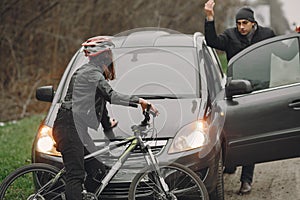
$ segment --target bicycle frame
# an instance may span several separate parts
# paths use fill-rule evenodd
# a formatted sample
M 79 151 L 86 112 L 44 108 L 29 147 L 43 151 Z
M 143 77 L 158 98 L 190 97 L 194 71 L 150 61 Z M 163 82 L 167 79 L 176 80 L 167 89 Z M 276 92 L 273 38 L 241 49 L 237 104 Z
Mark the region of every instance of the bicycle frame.
M 97 188 L 95 193 L 96 197 L 99 197 L 101 193 L 112 179 L 118 172 L 130 155 L 133 150 L 140 146 L 145 159 L 148 166 L 152 167 L 157 174 L 160 180 L 157 180 L 163 189 L 165 194 L 170 190 L 162 177 L 160 172 L 158 162 L 152 151 L 150 146 L 143 140 L 141 135 L 143 134 L 148 135 L 144 133 L 141 129 L 146 130 L 150 116 L 149 117 L 150 112 L 149 111 L 150 107 L 148 107 L 146 112 L 144 113 L 145 117 L 144 121 L 142 122 L 142 126 L 131 126 L 134 135 L 124 139 L 121 141 L 115 141 L 108 144 L 110 145 L 103 144 L 98 147 L 101 149 L 89 154 L 84 156 L 84 160 L 96 157 L 109 152 L 109 151 L 125 146 L 129 144 L 127 147 L 118 158 L 106 175 L 101 179 L 101 182 Z M 64 168 L 46 185 L 54 185 L 65 172 Z M 42 187 L 37 194 L 45 188 L 46 187 Z M 82 191 L 85 192 L 87 191 Z
M 134 175 L 129 187 L 128 196 L 129 199 L 143 198 L 145 197 L 159 199 L 182 199 L 182 197 L 190 197 L 193 199 L 198 196 L 204 199 L 208 199 L 208 193 L 205 186 L 197 174 L 190 169 L 177 163 L 159 163 L 156 156 L 153 153 L 149 144 L 142 139 L 152 132 L 151 138 L 157 134 L 154 124 L 154 115 L 153 120 L 153 127 L 149 123 L 149 111 L 150 105 L 144 114 L 146 119 L 139 125 L 135 125 L 131 127 L 134 136 L 126 138 L 121 141 L 115 141 L 108 144 L 106 143 L 99 146 L 100 149 L 88 155 L 84 156 L 84 160 L 94 159 L 103 154 L 111 154 L 114 158 L 114 162 L 109 170 L 106 170 L 105 176 L 100 179 L 96 179 L 99 174 L 92 174 L 96 176 L 89 177 L 95 179 L 96 192 L 89 192 L 84 188 L 82 192 L 83 199 L 90 200 L 98 199 L 103 191 L 110 182 L 129 158 L 129 156 L 137 150 L 141 152 L 145 159 L 147 167 L 142 169 L 135 175 Z M 60 170 L 53 166 L 41 163 L 35 164 L 27 165 L 19 168 L 8 176 L 5 179 L 0 189 L 1 199 L 11 199 L 12 194 L 29 200 L 38 199 L 66 199 L 64 187 L 68 184 L 64 176 L 66 169 L 64 168 Z M 125 147 L 119 156 L 114 155 L 111 151 L 120 147 Z M 32 181 L 28 180 L 28 184 L 32 184 L 27 192 L 27 184 L 22 184 L 28 176 L 33 177 Z M 15 194 L 16 189 L 20 191 L 26 189 L 19 194 Z M 99 168 L 103 170 L 101 165 Z
M 85 160 L 90 158 L 95 157 L 108 152 L 111 150 L 113 150 L 125 145 L 129 144 L 129 145 L 123 152 L 119 157 L 117 161 L 116 161 L 108 172 L 105 177 L 102 178 L 101 183 L 96 190 L 95 194 L 98 198 L 99 197 L 101 193 L 111 180 L 117 173 L 130 155 L 131 151 L 136 148 L 139 143 L 139 139 L 135 136 L 131 136 L 131 137 L 125 139 L 121 141 L 115 142 L 110 143 L 109 145 L 103 148 L 84 157 Z
M 132 150 L 136 149 L 139 144 L 142 151 L 145 159 L 148 166 L 152 166 L 155 171 L 158 172 L 158 176 L 161 177 L 159 171 L 158 163 L 149 146 L 145 144 L 139 132 L 135 132 L 135 136 L 133 136 L 126 138 L 121 141 L 117 141 L 111 142 L 109 145 L 103 144 L 98 147 L 102 149 L 96 151 L 85 156 L 84 159 L 85 160 L 96 157 L 109 152 L 111 150 L 113 150 L 129 144 L 127 147 L 118 158 L 106 175 L 101 179 L 101 182 L 97 188 L 95 194 L 98 198 L 101 193 L 112 179 L 115 176 L 131 154 Z M 44 187 L 40 188 L 37 194 L 44 190 L 48 186 L 54 185 L 63 175 L 65 171 L 64 167 L 54 178 L 47 183 Z M 165 180 L 158 180 L 161 184 L 165 191 L 168 191 L 166 184 L 162 183 Z
M 135 136 L 132 136 L 121 141 L 115 142 L 112 143 L 102 149 L 99 150 L 84 157 L 86 159 L 85 160 L 89 158 L 95 157 L 108 152 L 108 151 L 116 149 L 127 144 L 130 144 L 123 152 L 119 157 L 118 159 L 111 168 L 104 178 L 102 178 L 101 183 L 96 190 L 95 194 L 98 198 L 99 197 L 101 193 L 111 180 L 117 173 L 126 161 L 130 155 L 132 151 L 132 150 L 136 149 L 137 146 L 140 145 L 145 159 L 147 163 L 149 166 L 153 166 L 155 171 L 158 172 L 158 176 L 161 177 L 159 170 L 158 163 L 153 154 L 151 149 L 149 145 L 145 145 L 145 143 L 141 137 L 139 132 L 135 132 Z M 158 180 L 161 184 L 165 191 L 169 191 L 165 183 L 164 185 L 164 180 Z

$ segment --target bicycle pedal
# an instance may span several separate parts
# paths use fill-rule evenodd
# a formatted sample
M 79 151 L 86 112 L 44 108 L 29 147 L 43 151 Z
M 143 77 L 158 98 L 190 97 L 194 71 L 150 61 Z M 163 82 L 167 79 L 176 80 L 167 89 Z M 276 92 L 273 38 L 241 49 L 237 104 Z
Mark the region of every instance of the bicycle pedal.
M 83 194 L 83 200 L 97 200 L 98 199 L 94 193 L 88 192 L 84 191 L 86 192 L 81 193 Z
M 66 200 L 66 198 L 65 193 L 61 193 L 61 200 Z

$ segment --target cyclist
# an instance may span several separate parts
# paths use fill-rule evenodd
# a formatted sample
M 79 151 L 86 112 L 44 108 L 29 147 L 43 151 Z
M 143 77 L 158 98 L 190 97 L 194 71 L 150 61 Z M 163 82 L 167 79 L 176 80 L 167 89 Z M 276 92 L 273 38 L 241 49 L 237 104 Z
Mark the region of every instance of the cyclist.
M 85 176 L 85 170 L 84 155 L 97 149 L 88 133 L 88 127 L 97 130 L 100 124 L 102 125 L 105 135 L 110 139 L 114 137 L 112 129 L 118 123 L 114 120 L 110 119 L 106 107 L 106 102 L 127 106 L 133 103 L 140 104 L 144 111 L 150 102 L 136 96 L 121 94 L 113 90 L 108 83 L 109 80 L 113 80 L 115 76 L 114 64 L 112 58 L 112 53 L 111 48 L 115 47 L 110 39 L 105 37 L 95 37 L 89 39 L 82 44 L 85 55 L 89 58 L 89 62 L 78 69 L 72 76 L 66 95 L 55 120 L 53 130 L 53 135 L 57 145 L 57 150 L 61 152 L 66 172 L 66 200 L 82 200 L 82 187 Z M 151 103 L 151 111 L 158 113 L 157 109 Z

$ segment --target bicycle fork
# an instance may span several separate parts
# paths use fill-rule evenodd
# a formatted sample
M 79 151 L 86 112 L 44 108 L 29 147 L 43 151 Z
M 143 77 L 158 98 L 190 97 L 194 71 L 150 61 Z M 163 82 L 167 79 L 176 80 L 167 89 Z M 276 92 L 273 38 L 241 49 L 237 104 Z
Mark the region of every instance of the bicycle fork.
M 109 171 L 107 175 L 105 176 L 101 182 L 101 184 L 98 188 L 95 193 L 96 196 L 99 197 L 101 193 L 108 184 L 110 181 L 117 173 L 129 156 L 130 152 L 136 147 L 138 141 L 137 140 L 133 140 L 131 143 L 119 158 L 118 160 L 112 167 Z
M 148 144 L 147 146 L 146 144 L 145 148 L 148 153 L 148 155 L 145 155 L 145 158 L 149 166 L 153 167 L 155 173 L 157 174 L 158 178 L 158 182 L 162 189 L 163 196 L 165 197 L 169 197 L 170 194 L 169 187 L 165 181 L 160 170 L 158 162 L 151 149 Z M 159 188 L 158 188 L 158 189 L 162 190 Z

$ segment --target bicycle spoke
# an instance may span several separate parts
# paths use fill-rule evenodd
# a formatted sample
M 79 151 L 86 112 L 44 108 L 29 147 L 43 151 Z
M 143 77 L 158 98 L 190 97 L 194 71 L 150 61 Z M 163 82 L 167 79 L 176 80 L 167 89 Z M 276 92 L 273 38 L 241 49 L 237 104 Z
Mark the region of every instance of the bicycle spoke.
M 168 166 L 160 166 L 160 173 L 162 177 L 158 177 L 157 173 L 150 170 L 145 170 L 145 172 L 138 174 L 134 179 L 130 187 L 130 191 L 129 195 L 131 199 L 135 200 L 140 199 L 142 200 L 147 199 L 157 199 L 164 200 L 162 199 L 171 200 L 199 200 L 203 200 L 208 199 L 208 194 L 206 189 L 203 183 L 200 179 L 195 173 L 183 166 L 174 163 Z M 168 185 L 169 191 L 164 191 L 159 180 L 164 180 L 164 184 Z
M 2 200 L 61 200 L 61 195 L 64 191 L 64 187 L 65 183 L 63 179 L 59 180 L 60 181 L 54 183 L 50 180 L 57 174 L 58 170 L 52 166 L 41 164 L 33 164 L 19 169 L 14 172 L 3 181 L 3 185 L 1 189 L 0 198 Z

